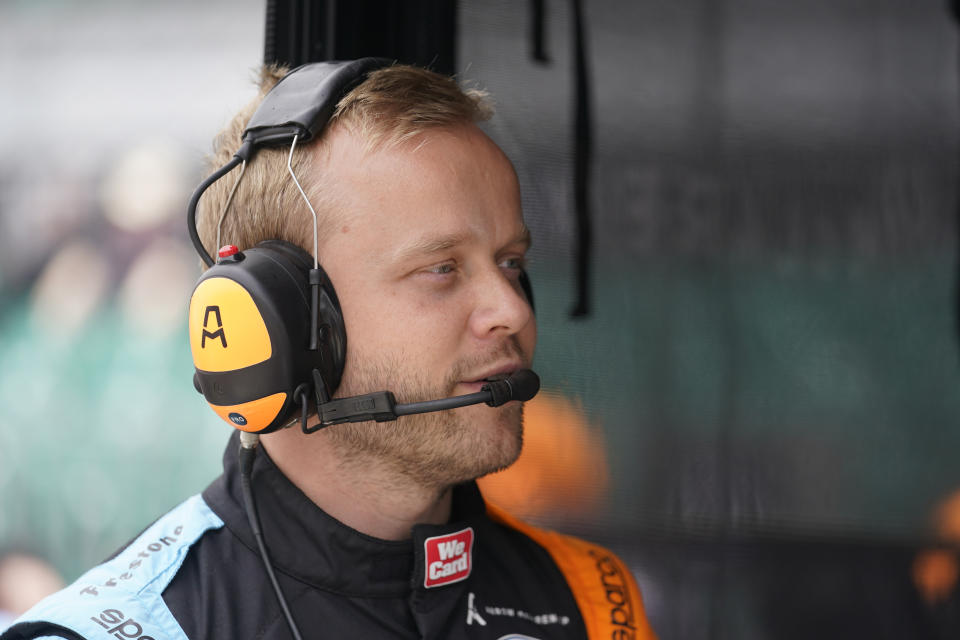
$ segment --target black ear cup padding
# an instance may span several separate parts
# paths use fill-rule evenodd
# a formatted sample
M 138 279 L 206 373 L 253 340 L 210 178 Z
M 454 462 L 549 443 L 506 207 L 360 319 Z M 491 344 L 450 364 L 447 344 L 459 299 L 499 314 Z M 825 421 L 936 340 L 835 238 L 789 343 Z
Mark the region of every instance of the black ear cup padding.
M 326 273 L 321 269 L 319 273 L 320 285 L 320 291 L 318 309 L 319 323 L 319 341 L 318 348 L 320 359 L 318 368 L 326 387 L 326 396 L 331 397 L 338 387 L 342 378 L 346 355 L 347 337 L 341 309 L 336 293 Z
M 346 354 L 347 336 L 339 301 L 332 283 L 322 267 L 318 268 L 316 275 L 310 275 L 313 268 L 313 257 L 301 248 L 288 242 L 277 240 L 267 240 L 258 244 L 257 248 L 268 250 L 275 258 L 279 267 L 295 271 L 296 275 L 290 274 L 303 284 L 301 289 L 307 314 L 290 322 L 303 322 L 306 328 L 310 327 L 309 309 L 311 279 L 318 280 L 320 288 L 318 311 L 319 343 L 317 352 L 306 351 L 306 360 L 298 366 L 298 371 L 303 371 L 305 376 L 302 382 L 312 382 L 310 372 L 315 368 L 319 370 L 326 386 L 328 394 L 332 395 L 339 385 L 342 376 Z

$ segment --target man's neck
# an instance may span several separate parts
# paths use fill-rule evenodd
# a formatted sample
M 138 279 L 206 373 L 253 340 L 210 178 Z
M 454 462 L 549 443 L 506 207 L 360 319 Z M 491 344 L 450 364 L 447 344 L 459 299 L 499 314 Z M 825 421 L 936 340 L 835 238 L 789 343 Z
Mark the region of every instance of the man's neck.
M 450 519 L 452 490 L 423 487 L 407 476 L 374 459 L 343 456 L 321 432 L 307 436 L 292 428 L 264 436 L 261 441 L 274 462 L 284 475 L 321 509 L 342 523 L 366 535 L 385 540 L 402 540 L 411 538 L 411 529 L 416 524 L 444 524 Z

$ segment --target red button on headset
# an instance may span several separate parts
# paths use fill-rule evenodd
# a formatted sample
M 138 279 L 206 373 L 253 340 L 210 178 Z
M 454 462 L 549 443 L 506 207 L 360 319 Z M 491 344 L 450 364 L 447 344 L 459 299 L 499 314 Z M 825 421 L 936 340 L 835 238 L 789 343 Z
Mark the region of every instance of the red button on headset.
M 240 251 L 236 246 L 232 245 L 225 245 L 219 249 L 218 254 L 218 258 L 225 258 L 234 255 Z

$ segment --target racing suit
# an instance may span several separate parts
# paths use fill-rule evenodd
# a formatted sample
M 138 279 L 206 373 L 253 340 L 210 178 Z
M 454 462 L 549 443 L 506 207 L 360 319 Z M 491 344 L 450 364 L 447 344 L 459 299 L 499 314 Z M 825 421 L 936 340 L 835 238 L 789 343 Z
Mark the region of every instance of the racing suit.
M 355 531 L 324 513 L 284 476 L 262 450 L 254 464 L 252 482 L 263 531 L 277 577 L 304 638 L 514 639 L 653 638 L 640 597 L 629 570 L 608 550 L 579 540 L 527 526 L 484 502 L 474 482 L 455 487 L 449 524 L 414 526 L 411 541 L 383 541 Z M 135 640 L 222 638 L 291 638 L 290 631 L 268 580 L 243 507 L 234 435 L 224 457 L 224 473 L 201 494 L 191 498 L 158 520 L 115 556 L 27 612 L 0 640 L 41 637 Z

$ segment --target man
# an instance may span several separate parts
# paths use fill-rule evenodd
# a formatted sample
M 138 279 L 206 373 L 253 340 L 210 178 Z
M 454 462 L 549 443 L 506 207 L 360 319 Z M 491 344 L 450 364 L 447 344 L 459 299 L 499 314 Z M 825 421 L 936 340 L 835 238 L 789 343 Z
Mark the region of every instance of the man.
M 307 638 L 652 638 L 632 576 L 616 558 L 598 546 L 527 527 L 485 503 L 472 480 L 512 464 L 521 449 L 522 405 L 514 400 L 496 408 L 483 405 L 402 417 L 395 422 L 338 424 L 311 434 L 293 427 L 264 435 L 251 482 L 279 589 L 289 604 L 290 621 L 268 580 L 245 511 L 234 443 L 227 448 L 224 474 L 202 493 L 159 520 L 115 557 L 27 615 L 7 638 L 53 635 L 96 638 L 288 638 L 294 623 Z M 486 381 L 530 366 L 536 339 L 535 318 L 520 281 L 530 237 L 522 218 L 517 177 L 508 159 L 475 124 L 490 114 L 482 93 L 461 91 L 451 79 L 412 67 L 394 66 L 372 72 L 342 99 L 320 140 L 300 149 L 292 167 L 305 184 L 302 196 L 289 176 L 285 150 L 262 149 L 249 165 L 231 197 L 234 181 L 217 181 L 203 197 L 199 227 L 208 250 L 219 240 L 244 249 L 271 237 L 313 250 L 312 203 L 320 222 L 319 259 L 336 289 L 348 335 L 346 361 L 336 398 L 390 389 L 402 403 L 476 393 Z M 223 165 L 240 145 L 240 136 L 262 95 L 218 137 L 216 165 Z M 279 69 L 264 73 L 264 94 L 283 74 Z

